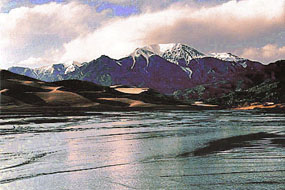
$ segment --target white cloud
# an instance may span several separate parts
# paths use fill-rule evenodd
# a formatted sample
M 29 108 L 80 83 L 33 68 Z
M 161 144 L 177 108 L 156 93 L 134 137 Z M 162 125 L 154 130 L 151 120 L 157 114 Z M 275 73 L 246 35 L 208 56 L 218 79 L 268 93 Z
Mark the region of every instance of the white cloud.
M 105 24 L 105 25 L 86 36 L 80 37 L 64 45 L 66 53 L 62 58 L 62 62 L 70 59 L 72 60 L 83 61 L 87 61 L 98 57 L 103 54 L 109 55 L 114 58 L 120 58 L 127 55 L 136 48 L 146 44 L 146 35 L 151 31 L 156 28 L 165 26 L 166 22 L 173 23 L 177 17 L 183 13 L 171 10 L 167 10 L 169 11 L 165 11 L 154 13 L 150 13 L 138 16 L 134 16 L 126 19 L 114 19 Z M 171 18 L 167 17 L 171 13 Z
M 9 0 L 1 0 L 0 3 L 0 10 L 7 4 Z
M 72 2 L 64 4 L 52 3 L 34 6 L 35 7 L 22 7 L 13 9 L 8 13 L 0 13 L 0 50 L 1 54 L 0 58 L 1 66 L 3 62 L 6 66 L 10 62 L 16 62 L 33 57 L 39 57 L 45 55 L 46 51 L 58 48 L 62 48 L 62 44 L 71 40 L 81 35 L 87 34 L 100 24 L 104 17 L 105 13 L 99 14 L 87 5 L 76 2 Z
M 26 67 L 35 68 L 40 67 L 43 63 L 46 64 L 53 64 L 54 62 L 49 59 L 42 57 L 36 57 L 38 58 L 33 57 L 30 57 L 27 59 L 19 62 L 15 65 L 13 66 L 19 66 Z
M 48 64 L 53 62 L 78 61 L 89 61 L 104 54 L 114 58 L 120 58 L 127 55 L 137 47 L 157 43 L 181 42 L 188 44 L 204 52 L 227 51 L 234 52 L 238 49 L 260 48 L 267 44 L 274 44 L 278 47 L 284 47 L 285 15 L 284 10 L 285 0 L 234 0 L 224 3 L 201 7 L 202 4 L 196 5 L 190 0 L 176 3 L 169 7 L 169 0 L 162 2 L 152 1 L 144 4 L 141 14 L 125 18 L 108 18 L 106 12 L 96 13 L 95 9 L 77 0 L 62 4 L 52 3 L 30 7 L 15 8 L 8 13 L 0 13 L 0 64 L 4 63 L 5 67 L 11 66 L 11 63 L 39 65 Z M 260 61 L 275 60 L 274 54 L 267 54 L 255 58 Z M 167 5 L 165 9 L 158 10 L 163 4 Z M 155 8 L 149 9 L 148 4 Z M 123 0 L 121 3 L 129 3 Z M 52 53 L 56 49 L 58 53 Z M 242 51 L 240 54 L 247 55 Z
M 63 53 L 62 50 L 58 49 L 49 49 L 41 56 L 37 57 L 31 56 L 26 59 L 25 59 L 13 64 L 13 66 L 19 66 L 33 68 L 38 68 L 42 66 L 45 66 L 59 63 L 58 60 L 60 60 L 62 53 Z
M 280 59 L 285 59 L 285 46 L 281 47 L 279 47 L 275 44 L 268 44 L 260 48 L 248 48 L 244 49 L 241 55 L 244 57 L 246 57 L 253 60 L 261 60 L 259 59 L 265 60 L 265 63 L 269 63 Z
M 115 58 L 119 58 L 128 54 L 137 47 L 155 43 L 183 42 L 205 51 L 229 51 L 233 51 L 240 46 L 248 47 L 253 43 L 259 46 L 258 42 L 262 44 L 264 40 L 275 40 L 280 41 L 277 33 L 282 32 L 284 28 L 284 11 L 283 7 L 285 0 L 276 0 L 272 1 L 266 0 L 252 0 L 236 1 L 235 0 L 212 7 L 204 7 L 199 9 L 186 6 L 176 5 L 161 11 L 153 12 L 146 12 L 140 15 L 134 16 L 124 19 L 114 19 L 88 35 L 76 39 L 64 45 L 66 52 L 61 60 L 73 59 L 81 61 L 88 61 L 98 57 L 104 53 Z M 263 59 L 258 60 L 263 61 Z

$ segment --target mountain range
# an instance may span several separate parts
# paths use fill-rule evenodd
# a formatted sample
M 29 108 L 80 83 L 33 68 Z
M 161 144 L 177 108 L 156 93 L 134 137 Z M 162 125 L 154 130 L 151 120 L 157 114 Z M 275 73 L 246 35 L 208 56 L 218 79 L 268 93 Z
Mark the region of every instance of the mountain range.
M 253 94 L 260 94 L 259 90 L 263 89 L 265 94 L 263 99 L 250 98 L 250 102 L 259 101 L 266 102 L 270 101 L 285 102 L 282 95 L 284 88 L 284 78 L 280 71 L 284 71 L 284 59 L 266 66 L 260 63 L 236 56 L 230 53 L 216 53 L 207 55 L 187 45 L 178 43 L 174 44 L 159 44 L 138 48 L 128 56 L 120 59 L 113 59 L 104 55 L 93 61 L 86 63 L 55 64 L 51 66 L 33 69 L 21 67 L 12 67 L 7 70 L 12 72 L 48 82 L 73 79 L 87 81 L 103 86 L 122 85 L 153 89 L 160 93 L 173 96 L 177 99 L 189 102 L 199 101 L 222 104 L 226 106 L 235 106 L 248 103 L 247 100 Z M 243 98 L 247 97 L 245 101 L 239 100 L 241 96 Z M 249 90 L 255 91 L 249 94 Z M 270 92 L 273 95 L 265 95 Z

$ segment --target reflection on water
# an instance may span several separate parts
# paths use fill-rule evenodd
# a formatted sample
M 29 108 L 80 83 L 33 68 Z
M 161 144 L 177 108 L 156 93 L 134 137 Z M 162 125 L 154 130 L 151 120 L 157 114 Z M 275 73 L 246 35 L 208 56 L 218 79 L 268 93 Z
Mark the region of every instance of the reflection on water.
M 0 189 L 48 189 L 205 189 L 281 189 L 284 185 L 285 162 L 284 139 L 285 114 L 279 113 L 259 113 L 255 111 L 158 111 L 154 112 L 91 112 L 75 115 L 52 115 L 48 116 L 40 114 L 28 115 L 0 115 Z

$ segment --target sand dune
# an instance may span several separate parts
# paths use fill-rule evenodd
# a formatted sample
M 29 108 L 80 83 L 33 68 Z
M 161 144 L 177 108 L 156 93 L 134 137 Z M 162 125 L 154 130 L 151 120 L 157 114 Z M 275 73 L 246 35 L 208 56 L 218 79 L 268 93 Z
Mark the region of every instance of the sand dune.
M 126 98 L 98 98 L 99 100 L 103 100 L 112 101 L 124 103 L 129 105 L 129 107 L 151 107 L 155 106 L 154 104 L 146 103 L 142 101 L 134 100 Z
M 148 91 L 148 88 L 115 88 L 115 90 L 116 90 L 123 93 L 132 94 L 139 94 L 143 92 Z
M 123 86 L 111 87 L 100 86 L 90 82 L 74 80 L 70 80 L 54 82 L 45 82 L 22 76 L 6 71 L 1 71 L 1 84 L 3 84 L 0 89 L 1 95 L 1 109 L 14 107 L 29 108 L 29 109 L 33 107 L 40 109 L 54 107 L 58 108 L 79 107 L 84 108 L 88 107 L 102 109 L 109 109 L 116 108 L 114 109 L 137 108 L 149 108 L 173 106 L 174 107 L 178 104 L 176 100 L 170 97 L 161 94 L 146 88 L 139 88 Z
M 59 91 L 55 89 L 53 89 L 55 90 L 47 93 L 43 92 L 39 92 L 35 94 L 47 103 L 47 104 L 51 105 L 55 105 L 76 106 L 74 107 L 78 106 L 83 105 L 81 106 L 91 105 L 95 105 L 97 104 L 77 94 L 71 92 Z
M 4 93 L 8 91 L 8 89 L 2 89 L 1 91 L 0 89 L 0 93 Z
M 281 108 L 285 108 L 285 105 L 280 104 L 266 105 L 260 104 L 256 104 L 258 105 L 252 105 L 243 107 L 233 108 L 236 110 L 246 110 L 261 109 L 266 109 Z
M 218 107 L 218 105 L 208 104 L 206 104 L 202 102 L 193 102 L 195 103 L 191 105 L 206 107 Z

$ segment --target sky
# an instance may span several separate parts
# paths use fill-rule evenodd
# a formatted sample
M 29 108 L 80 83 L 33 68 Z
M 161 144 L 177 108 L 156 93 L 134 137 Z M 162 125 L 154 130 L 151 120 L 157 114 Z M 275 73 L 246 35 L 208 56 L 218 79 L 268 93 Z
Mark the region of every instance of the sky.
M 211 53 L 230 52 L 238 56 L 261 62 L 265 64 L 281 59 L 285 59 L 285 0 L 150 0 L 0 0 L 0 68 L 7 68 L 12 66 L 37 67 L 58 63 L 64 63 L 73 61 L 88 62 L 103 55 L 118 59 L 131 54 L 136 48 L 159 43 L 182 43 L 190 46 L 206 54 Z

